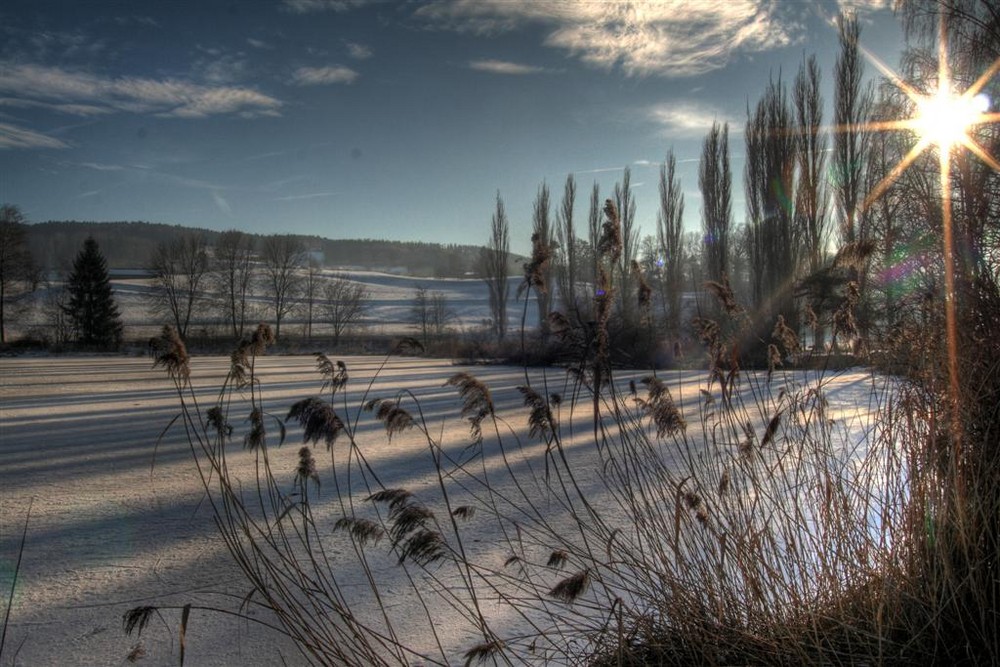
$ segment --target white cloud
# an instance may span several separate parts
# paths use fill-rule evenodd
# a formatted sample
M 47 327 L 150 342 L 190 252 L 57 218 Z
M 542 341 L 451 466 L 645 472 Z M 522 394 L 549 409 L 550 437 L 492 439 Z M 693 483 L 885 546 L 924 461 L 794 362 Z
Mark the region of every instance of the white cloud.
M 546 71 L 542 68 L 538 67 L 525 65 L 512 62 L 492 59 L 474 60 L 469 62 L 469 68 L 476 70 L 500 74 L 513 75 L 520 75 L 540 73 Z
M 257 49 L 268 50 L 275 48 L 270 44 L 262 40 L 257 39 L 253 38 L 247 38 L 247 43 L 251 46 Z
M 0 123 L 0 150 L 7 149 L 34 149 L 38 148 L 59 149 L 69 148 L 68 144 L 59 139 L 52 137 L 27 129 L 4 123 Z
M 355 71 L 345 66 L 336 65 L 324 67 L 301 67 L 293 73 L 293 80 L 300 85 L 352 84 L 360 75 Z
M 648 117 L 661 127 L 660 134 L 667 137 L 696 137 L 705 134 L 711 127 L 713 122 L 730 123 L 730 134 L 738 130 L 740 126 L 735 120 L 727 117 L 719 110 L 701 105 L 688 102 L 670 102 L 654 106 L 648 109 Z
M 212 84 L 232 84 L 245 78 L 247 69 L 247 60 L 240 56 L 229 54 L 213 54 L 212 58 L 200 59 L 194 62 L 193 69 L 198 75 L 200 79 Z
M 371 48 L 362 44 L 354 42 L 347 42 L 346 45 L 350 57 L 357 60 L 363 60 L 372 57 L 373 53 Z
M 629 76 L 658 75 L 672 77 L 694 76 L 722 67 L 735 53 L 752 53 L 787 45 L 796 39 L 796 28 L 776 15 L 778 4 L 765 0 L 635 0 L 616 2 L 539 2 L 535 0 L 438 0 L 417 9 L 415 14 L 439 28 L 487 34 L 508 30 L 525 23 L 539 23 L 550 27 L 544 45 L 567 51 L 589 65 L 603 69 L 618 68 Z
M 851 12 L 861 13 L 886 10 L 892 10 L 894 4 L 892 0 L 837 0 L 838 9 L 843 13 L 853 13 Z
M 281 101 L 250 88 L 231 86 L 210 86 L 172 79 L 159 80 L 135 77 L 108 78 L 84 72 L 78 72 L 32 64 L 23 64 L 0 67 L 0 93 L 15 95 L 17 99 L 32 102 L 49 102 L 92 115 L 98 110 L 149 113 L 165 116 L 195 118 L 221 114 L 239 114 L 244 116 L 275 115 L 283 105 Z

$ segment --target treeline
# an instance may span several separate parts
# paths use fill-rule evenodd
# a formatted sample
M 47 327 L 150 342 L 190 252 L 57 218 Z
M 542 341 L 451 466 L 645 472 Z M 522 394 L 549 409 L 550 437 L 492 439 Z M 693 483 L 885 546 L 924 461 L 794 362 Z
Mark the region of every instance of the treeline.
M 159 245 L 172 242 L 193 232 L 203 237 L 209 245 L 215 245 L 221 232 L 198 228 L 147 222 L 100 222 L 51 221 L 27 225 L 26 243 L 35 263 L 47 271 L 65 273 L 87 237 L 98 241 L 110 269 L 144 268 Z M 479 247 L 421 242 L 407 242 L 367 239 L 349 239 L 335 240 L 315 236 L 295 235 L 305 249 L 320 258 L 325 266 L 400 271 L 415 276 L 438 277 L 462 277 L 474 270 Z M 264 235 L 251 234 L 258 244 Z

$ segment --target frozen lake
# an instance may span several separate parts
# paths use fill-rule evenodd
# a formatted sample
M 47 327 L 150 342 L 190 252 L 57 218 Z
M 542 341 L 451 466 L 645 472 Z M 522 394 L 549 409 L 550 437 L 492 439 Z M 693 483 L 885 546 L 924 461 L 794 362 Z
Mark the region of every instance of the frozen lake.
M 146 359 L 114 356 L 0 358 L 0 591 L 5 599 L 10 587 L 22 528 L 29 505 L 31 513 L 4 656 L 20 665 L 66 664 L 121 665 L 139 640 L 122 633 L 122 612 L 139 605 L 214 605 L 235 608 L 249 589 L 218 535 L 186 442 L 179 428 L 170 429 L 157 447 L 157 438 L 178 411 L 178 400 L 165 374 Z M 442 386 L 456 372 L 467 369 L 490 386 L 498 412 L 530 446 L 519 387 L 525 383 L 525 370 L 508 367 L 460 368 L 445 360 L 400 357 L 391 359 L 374 384 L 371 396 L 391 396 L 403 388 L 417 396 L 431 431 L 458 454 L 469 443 L 468 424 L 459 414 L 461 402 L 454 388 Z M 290 641 L 230 617 L 195 611 L 189 625 L 186 654 L 189 664 L 206 665 L 304 663 Z M 436 488 L 437 481 L 427 460 L 427 442 L 404 434 L 387 443 L 380 426 L 365 414 L 357 435 L 371 444 L 366 453 L 387 487 L 403 486 L 417 493 Z M 257 370 L 264 387 L 266 408 L 283 418 L 293 402 L 317 394 L 321 384 L 311 355 L 260 358 Z M 860 416 L 871 410 L 872 376 L 861 371 L 841 373 L 823 381 L 831 418 L 844 424 L 840 437 L 851 447 L 866 436 Z M 141 639 L 146 655 L 141 664 L 177 664 L 177 613 L 167 612 L 166 625 L 155 618 Z M 586 462 L 593 456 L 587 411 L 582 408 L 562 425 L 579 431 L 567 441 L 570 458 L 579 457 L 582 483 L 593 485 L 595 502 L 600 495 L 600 475 Z M 704 372 L 661 373 L 690 422 L 696 422 Z M 229 368 L 227 357 L 197 357 L 192 360 L 192 383 L 208 401 Z M 348 398 L 355 403 L 378 369 L 381 357 L 344 358 L 351 376 Z M 531 372 L 533 385 L 570 396 L 565 371 L 552 369 Z M 288 442 L 275 455 L 276 466 L 286 466 L 291 481 L 302 431 L 289 424 Z M 525 457 L 541 470 L 545 447 L 525 447 Z M 469 637 L 443 630 L 456 651 L 469 646 Z M 808 382 L 806 373 L 790 373 L 776 387 Z M 236 445 L 233 466 L 246 465 L 253 458 Z M 624 394 L 629 380 L 644 374 L 630 371 L 616 378 Z

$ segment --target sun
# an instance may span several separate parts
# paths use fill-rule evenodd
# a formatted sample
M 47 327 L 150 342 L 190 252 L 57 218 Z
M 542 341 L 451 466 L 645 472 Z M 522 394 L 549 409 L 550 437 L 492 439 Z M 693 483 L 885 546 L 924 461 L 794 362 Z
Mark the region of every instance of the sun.
M 870 131 L 900 130 L 913 132 L 917 140 L 912 148 L 868 194 L 862 205 L 862 211 L 879 198 L 922 153 L 932 146 L 938 148 L 945 316 L 949 383 L 954 417 L 956 459 L 961 446 L 961 399 L 959 378 L 956 297 L 956 258 L 952 211 L 952 157 L 963 150 L 973 154 L 995 171 L 1000 172 L 1000 164 L 978 141 L 978 127 L 1000 122 L 1000 113 L 991 112 L 991 100 L 981 91 L 1000 71 L 1000 59 L 995 60 L 971 85 L 960 91 L 956 90 L 950 68 L 944 10 L 942 5 L 939 21 L 938 50 L 938 69 L 936 83 L 929 92 L 917 90 L 867 51 L 866 56 L 912 101 L 914 112 L 910 118 L 866 125 Z
M 983 93 L 957 95 L 946 88 L 931 95 L 920 97 L 914 100 L 917 114 L 911 119 L 911 127 L 921 139 L 921 143 L 937 145 L 943 154 L 960 145 L 970 147 L 974 140 L 970 133 L 975 127 L 989 121 L 988 111 L 990 104 L 989 98 Z
M 867 123 L 861 127 L 869 131 L 910 131 L 918 139 L 908 152 L 868 194 L 861 208 L 865 209 L 881 196 L 919 156 L 931 147 L 937 146 L 942 169 L 946 171 L 951 157 L 957 150 L 964 149 L 974 154 L 994 170 L 1000 172 L 1000 163 L 976 139 L 976 129 L 981 126 L 1000 122 L 1000 113 L 990 110 L 994 103 L 981 91 L 1000 70 L 1000 58 L 984 71 L 974 83 L 963 90 L 957 91 L 949 70 L 946 50 L 941 46 L 937 81 L 929 92 L 922 91 L 908 83 L 871 53 L 863 49 L 867 58 L 910 99 L 914 111 L 910 117 L 885 122 Z

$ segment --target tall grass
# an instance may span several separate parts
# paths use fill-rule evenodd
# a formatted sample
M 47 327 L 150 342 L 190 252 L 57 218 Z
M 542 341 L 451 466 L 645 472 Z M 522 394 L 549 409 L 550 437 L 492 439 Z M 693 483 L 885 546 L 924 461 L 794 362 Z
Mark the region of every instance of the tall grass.
M 608 329 L 620 241 L 617 214 L 609 203 L 601 244 L 602 257 L 592 330 L 573 330 L 555 321 L 552 331 L 575 361 L 559 381 L 526 372 L 519 390 L 524 423 L 510 422 L 488 386 L 468 372 L 456 373 L 446 384 L 455 391 L 455 413 L 468 421 L 468 437 L 445 443 L 413 392 L 373 395 L 374 380 L 354 389 L 345 364 L 317 355 L 317 395 L 273 412 L 254 365 L 272 339 L 265 325 L 233 353 L 230 373 L 211 405 L 201 405 L 189 383 L 190 361 L 181 340 L 169 329 L 157 364 L 166 368 L 181 401 L 180 418 L 223 539 L 251 589 L 235 612 L 293 638 L 303 657 L 314 664 L 733 664 L 890 664 L 996 660 L 996 508 L 996 358 L 969 357 L 965 397 L 938 392 L 940 369 L 924 368 L 918 382 L 872 375 L 871 403 L 855 417 L 834 413 L 827 395 L 838 379 L 836 373 L 788 374 L 781 369 L 795 347 L 779 321 L 763 344 L 769 352 L 768 370 L 743 370 L 739 353 L 749 332 L 763 330 L 737 306 L 726 284 L 713 285 L 727 320 L 699 322 L 711 367 L 697 387 L 670 373 L 619 381 L 612 369 Z M 380 422 L 386 438 L 421 442 L 431 485 L 407 489 L 385 482 L 364 441 L 362 419 Z M 253 471 L 247 476 L 229 467 L 232 450 L 252 450 Z M 126 614 L 126 628 L 140 629 L 158 609 L 143 606 Z M 980 331 L 999 310 L 992 302 L 977 309 L 969 330 Z M 304 439 L 302 447 L 281 449 L 290 428 Z M 396 352 L 411 350 L 417 342 L 403 341 Z M 270 615 L 249 615 L 254 606 Z

